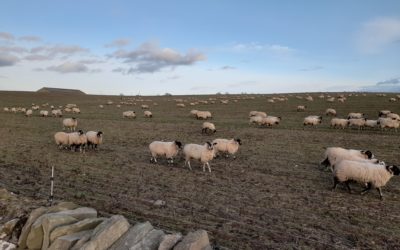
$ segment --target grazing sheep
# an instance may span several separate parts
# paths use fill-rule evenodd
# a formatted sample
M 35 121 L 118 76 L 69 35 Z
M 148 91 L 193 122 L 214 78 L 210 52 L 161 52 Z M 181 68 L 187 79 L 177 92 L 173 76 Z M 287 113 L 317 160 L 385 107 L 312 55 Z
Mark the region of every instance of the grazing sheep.
M 235 158 L 237 157 L 235 155 L 239 148 L 239 145 L 243 145 L 242 144 L 240 139 L 216 139 L 212 141 L 213 145 L 215 142 L 214 150 L 215 154 L 213 155 L 217 156 L 218 153 L 223 152 L 221 153 L 226 153 L 234 156 L 232 157 Z
M 72 112 L 72 109 L 67 107 L 68 108 L 64 108 L 64 111 L 68 113 Z
M 306 111 L 304 110 L 308 107 L 305 105 L 299 105 L 298 107 L 297 105 L 297 110 L 298 112 L 302 111 Z
M 73 108 L 72 109 L 72 113 L 75 113 L 80 114 L 81 112 L 79 108 L 75 107 Z
M 320 163 L 320 165 L 322 165 L 326 167 L 330 167 L 333 172 L 334 165 L 339 161 L 344 160 L 361 160 L 370 159 L 370 160 L 374 158 L 374 156 L 371 151 L 367 150 L 363 150 L 347 149 L 339 147 L 329 147 L 325 150 L 323 159 Z
M 149 109 L 149 105 L 141 105 L 141 109 Z
M 59 109 L 55 109 L 51 111 L 52 115 L 52 116 L 57 117 L 62 117 L 62 111 Z
M 55 141 L 56 143 L 60 150 L 61 148 L 62 150 L 62 146 L 63 147 L 69 146 L 68 135 L 67 133 L 63 132 L 58 132 L 54 135 Z
M 368 118 L 365 122 L 365 127 L 373 128 L 377 128 L 378 126 L 378 120 L 368 120 Z
M 47 117 L 49 113 L 47 110 L 41 110 L 40 112 L 40 116 L 45 117 Z
M 394 165 L 389 166 L 377 164 L 362 162 L 347 160 L 342 160 L 336 164 L 333 174 L 334 184 L 332 190 L 336 190 L 335 189 L 338 183 L 345 183 L 346 187 L 350 193 L 351 191 L 349 184 L 350 181 L 356 181 L 363 184 L 367 182 L 367 186 L 363 191 L 362 189 L 361 195 L 367 193 L 372 187 L 376 188 L 379 193 L 381 199 L 383 199 L 381 188 L 384 187 L 393 175 L 400 175 L 400 168 Z
M 252 116 L 251 118 L 250 116 L 249 124 L 253 124 L 262 125 L 263 121 L 263 119 L 266 117 L 258 116 Z
M 202 125 L 202 133 L 211 134 L 211 133 L 215 133 L 216 131 L 215 125 L 212 123 L 208 122 L 204 122 Z
M 191 116 L 196 117 L 198 110 L 191 110 L 190 113 Z
M 308 96 L 304 98 L 308 101 L 313 101 L 313 97 L 312 96 Z
M 281 117 L 270 116 L 266 116 L 268 117 L 262 118 L 261 126 L 262 125 L 266 125 L 267 127 L 271 127 L 275 125 L 279 125 L 281 120 Z
M 382 110 L 378 112 L 380 113 L 378 114 L 380 118 L 381 117 L 385 117 L 392 112 L 389 110 Z
M 351 112 L 353 113 L 349 113 L 347 118 L 350 119 L 355 119 L 364 118 L 364 113 L 357 113 Z
M 29 109 L 25 112 L 25 116 L 28 117 L 32 116 L 33 112 L 31 109 Z
M 97 150 L 98 145 L 102 144 L 103 138 L 103 132 L 101 131 L 90 131 L 86 132 L 86 133 L 88 149 L 89 147 L 96 148 Z
M 103 105 L 99 105 L 99 108 L 102 109 L 105 107 Z
M 210 161 L 214 158 L 214 146 L 217 144 L 211 144 L 210 142 L 206 142 L 204 145 L 192 144 L 186 144 L 183 149 L 183 150 L 185 157 L 185 167 L 187 163 L 190 170 L 192 170 L 190 163 L 190 160 L 193 159 L 201 161 L 202 164 L 203 162 L 203 172 L 205 172 L 205 166 L 207 165 L 209 172 L 211 172 L 211 170 L 209 162 Z
M 135 111 L 126 111 L 121 114 L 123 114 L 123 118 L 136 118 L 136 116 Z
M 390 97 L 389 102 L 396 102 L 398 100 L 395 98 L 391 98 Z
M 85 133 L 81 130 L 77 131 L 79 132 L 73 132 L 68 134 L 68 144 L 72 150 L 74 146 L 75 148 L 74 152 L 75 151 L 79 148 L 80 153 L 85 151 L 85 146 L 87 143 L 87 138 Z
M 67 118 L 63 120 L 63 129 L 64 131 L 67 127 L 70 131 L 75 131 L 76 128 L 78 123 L 77 119 L 74 117 L 70 118 Z
M 267 117 L 267 113 L 259 111 L 252 111 L 249 113 L 249 117 L 259 116 L 262 117 Z
M 328 102 L 334 102 L 335 101 L 335 97 L 330 97 L 325 100 Z
M 144 112 L 144 117 L 151 118 L 153 117 L 152 112 L 151 112 L 147 110 L 145 111 Z
M 38 105 L 33 105 L 31 109 L 34 110 L 39 110 L 40 106 Z
M 181 103 L 176 104 L 177 108 L 178 107 L 184 108 L 185 106 L 185 104 Z
M 13 107 L 11 108 L 11 112 L 16 113 L 17 113 L 17 108 Z
M 9 112 L 11 110 L 7 107 L 5 107 L 3 108 L 4 112 Z
M 378 125 L 380 126 L 381 130 L 384 130 L 386 128 L 393 129 L 397 132 L 398 127 L 399 129 L 400 122 L 398 120 L 394 120 L 391 118 L 379 118 L 378 121 Z
M 320 116 L 310 115 L 312 116 L 308 116 L 304 118 L 303 125 L 304 127 L 308 125 L 313 126 L 313 127 L 319 124 L 321 124 L 322 120 L 322 117 Z
M 328 108 L 327 110 L 326 108 L 325 114 L 328 116 L 336 116 L 337 114 L 336 110 L 332 108 Z
M 341 128 L 343 129 L 347 127 L 349 123 L 349 120 L 347 119 L 336 118 L 332 118 L 331 120 L 331 124 L 330 126 L 334 128 Z
M 359 130 L 363 129 L 363 128 L 365 125 L 367 119 L 365 118 L 358 118 L 356 119 L 352 118 L 347 120 L 349 120 L 349 127 L 358 127 Z
M 212 115 L 211 112 L 207 111 L 198 111 L 196 114 L 196 119 L 202 119 L 207 120 L 208 118 L 212 119 Z
M 179 151 L 182 147 L 182 143 L 179 141 L 166 142 L 160 141 L 154 141 L 148 145 L 152 156 L 150 160 L 150 162 L 152 162 L 156 163 L 157 161 L 156 157 L 159 156 L 164 156 L 167 158 L 167 162 L 172 164 L 173 162 L 173 157 L 175 157 L 179 152 Z

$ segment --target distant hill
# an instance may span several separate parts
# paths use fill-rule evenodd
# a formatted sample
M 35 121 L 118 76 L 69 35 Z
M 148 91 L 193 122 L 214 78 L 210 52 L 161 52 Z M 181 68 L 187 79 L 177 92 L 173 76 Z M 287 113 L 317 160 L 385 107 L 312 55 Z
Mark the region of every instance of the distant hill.
M 56 88 L 44 87 L 38 90 L 37 91 L 37 92 L 42 93 L 50 93 L 67 94 L 74 94 L 87 95 L 83 91 L 75 89 L 68 89 Z

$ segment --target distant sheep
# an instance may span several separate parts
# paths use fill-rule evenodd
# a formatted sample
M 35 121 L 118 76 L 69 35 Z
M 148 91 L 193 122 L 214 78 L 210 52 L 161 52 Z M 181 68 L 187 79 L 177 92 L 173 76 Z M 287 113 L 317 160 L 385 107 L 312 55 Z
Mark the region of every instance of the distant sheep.
M 378 126 L 378 120 L 371 120 L 367 119 L 365 122 L 365 127 L 373 128 L 377 128 Z
M 8 107 L 4 107 L 3 110 L 5 112 L 9 112 L 10 110 Z
M 99 108 L 102 109 L 105 107 L 103 105 L 99 105 Z
M 303 122 L 303 126 L 307 126 L 308 125 L 313 127 L 319 124 L 321 124 L 322 120 L 322 117 L 320 116 L 310 115 L 312 116 L 308 116 L 304 118 Z
M 68 133 L 62 132 L 57 132 L 56 134 L 55 132 L 54 138 L 56 143 L 60 150 L 61 149 L 63 148 L 61 147 L 65 147 L 69 146 L 68 135 Z
M 178 107 L 184 108 L 185 106 L 185 104 L 181 103 L 176 104 L 177 108 Z
M 47 110 L 41 110 L 40 112 L 40 116 L 45 117 L 47 117 L 49 113 Z
M 357 127 L 359 130 L 364 128 L 365 124 L 367 119 L 365 118 L 358 118 L 356 119 L 352 118 L 347 120 L 349 120 L 349 127 Z
M 372 187 L 376 188 L 379 193 L 381 199 L 383 199 L 383 195 L 381 190 L 394 175 L 400 175 L 400 168 L 394 165 L 389 166 L 378 164 L 374 164 L 370 163 L 353 161 L 349 160 L 342 160 L 336 164 L 333 174 L 334 184 L 332 190 L 334 190 L 338 183 L 345 183 L 346 187 L 350 193 L 351 191 L 349 184 L 350 181 L 356 181 L 363 184 L 367 183 L 368 186 L 361 192 L 361 196 L 362 195 L 369 191 Z
M 206 120 L 208 119 L 212 119 L 212 115 L 211 112 L 207 111 L 198 111 L 196 114 L 196 118 L 198 119 L 202 119 Z
M 73 109 L 72 107 L 72 112 L 75 113 L 80 114 L 81 112 L 79 108 L 75 107 Z
M 332 171 L 335 165 L 338 161 L 345 160 L 361 160 L 370 159 L 370 160 L 374 158 L 374 156 L 371 151 L 367 150 L 363 150 L 347 149 L 339 147 L 328 147 L 324 152 L 323 160 L 319 164 L 326 167 L 330 167 Z
M 263 117 L 264 118 L 266 117 L 258 116 L 252 116 L 251 118 L 250 116 L 249 123 L 249 124 L 253 124 L 262 125 L 263 121 Z
M 264 125 L 268 127 L 271 127 L 275 125 L 279 125 L 281 120 L 281 117 L 272 116 L 268 116 L 264 118 L 262 118 L 261 126 L 262 125 Z
M 252 111 L 249 113 L 249 117 L 259 116 L 262 117 L 267 117 L 267 113 L 259 111 Z
M 308 101 L 313 101 L 313 97 L 312 96 L 308 96 L 304 98 Z
M 233 155 L 234 158 L 236 158 L 235 155 L 236 154 L 238 150 L 240 145 L 242 145 L 241 140 L 239 139 L 216 139 L 212 141 L 213 145 L 215 143 L 214 149 L 214 153 L 215 157 L 218 153 L 224 153 L 228 154 Z
M 86 132 L 86 133 L 88 149 L 90 146 L 92 149 L 95 148 L 97 149 L 98 145 L 102 144 L 103 140 L 103 132 L 101 131 L 90 131 Z
M 209 122 L 204 122 L 202 125 L 202 133 L 211 134 L 211 133 L 215 133 L 216 131 L 215 125 L 213 123 Z
M 378 112 L 380 113 L 378 114 L 380 118 L 381 117 L 385 117 L 392 112 L 389 110 L 382 110 Z
M 299 105 L 298 107 L 297 105 L 297 110 L 298 112 L 305 111 L 307 107 L 308 106 L 303 105 Z
M 328 108 L 327 110 L 326 108 L 325 114 L 328 116 L 336 116 L 337 114 L 336 110 L 332 108 Z
M 141 109 L 149 109 L 149 105 L 141 105 Z
M 32 116 L 33 112 L 31 109 L 29 109 L 25 112 L 25 116 L 28 117 Z
M 393 129 L 397 132 L 398 127 L 399 129 L 400 123 L 400 122 L 391 118 L 379 118 L 378 121 L 378 125 L 380 126 L 381 130 L 384 130 L 386 128 Z
M 196 117 L 197 115 L 198 110 L 191 110 L 190 113 L 191 116 Z
M 123 114 L 123 118 L 136 118 L 136 116 L 135 111 L 126 111 L 121 114 Z
M 349 119 L 357 119 L 364 118 L 364 113 L 357 113 L 351 112 L 353 113 L 349 113 L 347 117 Z
M 334 128 L 341 128 L 343 129 L 347 127 L 349 123 L 349 120 L 347 119 L 336 118 L 332 118 L 331 120 L 331 124 L 330 126 Z
M 62 117 L 62 115 L 63 115 L 61 110 L 59 109 L 55 109 L 51 111 L 52 115 L 52 116 L 57 117 Z
M 173 163 L 173 159 L 179 152 L 179 151 L 182 147 L 182 143 L 179 141 L 166 142 L 160 141 L 154 141 L 149 145 L 149 149 L 150 151 L 152 156 L 150 160 L 150 162 L 152 162 L 156 163 L 157 161 L 157 157 L 160 156 L 164 156 L 167 158 L 167 162 L 172 164 Z
M 144 117 L 151 118 L 153 117 L 152 112 L 151 112 L 147 110 L 145 111 L 144 112 Z
M 205 172 L 205 167 L 207 166 L 210 173 L 212 171 L 211 170 L 209 162 L 210 161 L 214 158 L 214 147 L 216 144 L 208 142 L 207 141 L 204 145 L 192 144 L 186 144 L 183 149 L 183 152 L 185 156 L 185 167 L 187 163 L 190 170 L 192 170 L 190 163 L 191 158 L 192 159 L 199 160 L 203 165 L 203 172 Z

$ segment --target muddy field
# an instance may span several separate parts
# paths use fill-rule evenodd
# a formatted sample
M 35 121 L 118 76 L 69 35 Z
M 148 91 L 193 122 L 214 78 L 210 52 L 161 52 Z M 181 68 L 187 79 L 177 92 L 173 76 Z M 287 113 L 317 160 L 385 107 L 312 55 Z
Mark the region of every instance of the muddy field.
M 345 103 L 329 103 L 315 95 L 313 103 L 290 96 L 286 102 L 267 103 L 267 96 L 255 96 L 255 100 L 240 100 L 236 103 L 189 106 L 182 108 L 176 107 L 173 98 L 196 99 L 206 100 L 211 96 L 163 97 L 142 97 L 152 101 L 136 102 L 138 106 L 125 106 L 105 105 L 104 110 L 97 107 L 109 100 L 120 102 L 120 96 L 77 96 L 6 92 L 0 92 L 0 185 L 30 197 L 47 198 L 49 190 L 51 166 L 55 166 L 55 198 L 73 201 L 83 205 L 91 206 L 105 213 L 121 213 L 133 222 L 149 220 L 154 225 L 167 230 L 185 232 L 200 228 L 208 231 L 213 245 L 228 249 L 306 248 L 400 248 L 399 206 L 400 202 L 400 178 L 395 176 L 383 190 L 385 198 L 382 202 L 375 190 L 364 196 L 360 196 L 361 186 L 353 184 L 354 193 L 349 195 L 341 185 L 335 192 L 330 191 L 332 184 L 331 173 L 318 168 L 318 164 L 322 157 L 323 147 L 338 146 L 371 150 L 378 158 L 388 163 L 399 163 L 399 134 L 391 131 L 368 130 L 360 131 L 355 129 L 337 130 L 329 128 L 329 118 L 324 117 L 323 123 L 317 128 L 303 128 L 302 121 L 306 115 L 322 115 L 327 107 L 336 108 L 339 118 L 351 111 L 360 111 L 370 118 L 376 118 L 379 110 L 387 109 L 400 114 L 400 102 L 389 102 L 390 95 L 379 97 L 373 94 L 348 97 Z M 85 154 L 57 149 L 53 137 L 54 133 L 62 130 L 61 118 L 41 118 L 37 113 L 28 118 L 22 114 L 3 113 L 3 106 L 20 106 L 29 107 L 32 103 L 41 104 L 47 102 L 52 105 L 78 104 L 83 114 L 76 115 L 79 129 L 88 130 L 100 130 L 104 132 L 104 143 L 98 152 L 90 151 Z M 202 143 L 217 138 L 240 138 L 243 142 L 236 159 L 217 158 L 211 162 L 212 173 L 203 172 L 199 163 L 192 163 L 193 172 L 183 167 L 184 161 L 180 157 L 173 166 L 168 166 L 165 160 L 153 165 L 149 161 L 148 144 L 154 140 L 179 140 L 185 143 Z M 248 125 L 248 113 L 252 110 L 258 110 L 282 117 L 282 124 L 274 128 L 260 128 Z M 188 116 L 192 108 L 212 111 L 218 132 L 210 136 L 201 134 L 201 122 Z M 149 104 L 155 118 L 149 119 L 143 118 L 140 104 Z M 122 119 L 122 112 L 126 110 L 135 110 L 138 116 L 135 120 Z M 166 207 L 154 207 L 151 202 L 158 199 L 166 201 Z M 309 108 L 304 112 L 296 112 L 296 106 L 304 104 Z

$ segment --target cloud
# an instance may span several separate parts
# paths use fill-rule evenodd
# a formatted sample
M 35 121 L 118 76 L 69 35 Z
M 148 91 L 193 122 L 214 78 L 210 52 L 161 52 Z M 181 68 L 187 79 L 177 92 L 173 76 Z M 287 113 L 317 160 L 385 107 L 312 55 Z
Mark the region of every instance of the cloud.
M 363 24 L 360 31 L 357 32 L 356 37 L 356 43 L 357 47 L 362 53 L 369 54 L 375 54 L 380 52 L 392 44 L 397 43 L 400 39 L 400 18 L 395 18 L 385 17 L 383 18 L 377 18 Z
M 36 36 L 21 36 L 23 37 L 19 37 L 19 40 L 23 41 L 32 42 L 40 42 L 42 39 L 40 37 Z
M 126 73 L 128 69 L 122 68 L 123 67 L 119 67 L 112 70 L 112 72 L 114 72 L 126 74 Z
M 42 61 L 51 60 L 51 57 L 44 55 L 32 54 L 34 55 L 29 55 L 24 57 L 25 60 L 32 61 Z
M 361 87 L 360 89 L 361 91 L 376 92 L 400 92 L 400 77 L 397 77 L 378 82 L 374 85 L 366 86 Z
M 15 65 L 19 60 L 19 58 L 13 55 L 7 54 L 0 54 L 0 67 L 3 67 Z
M 263 51 L 277 54 L 286 55 L 290 54 L 296 51 L 296 50 L 287 46 L 275 44 L 263 44 L 256 42 L 252 42 L 248 43 L 237 43 L 232 47 L 234 51 L 240 52 L 249 51 Z
M 109 48 L 112 47 L 122 47 L 126 46 L 130 44 L 130 40 L 128 39 L 119 39 L 112 41 L 112 42 L 105 45 L 105 47 Z
M 299 71 L 316 71 L 324 69 L 324 67 L 320 66 L 316 66 L 312 67 L 299 69 Z
M 227 65 L 222 67 L 219 69 L 224 70 L 233 70 L 237 68 L 232 66 Z
M 27 52 L 27 49 L 23 48 L 24 47 L 14 46 L 0 46 L 0 53 L 14 53 L 19 54 Z
M 35 47 L 30 50 L 31 53 L 36 54 L 43 54 L 47 55 L 51 57 L 55 57 L 61 55 L 65 57 L 66 56 L 70 56 L 76 54 L 86 53 L 90 50 L 77 45 L 57 45 L 55 46 L 43 46 Z
M 187 65 L 191 65 L 199 61 L 205 60 L 206 56 L 202 53 L 192 50 L 188 51 L 186 54 L 182 54 L 170 48 L 161 48 L 155 43 L 148 42 L 143 44 L 136 49 L 131 51 L 122 50 L 118 50 L 113 53 L 111 57 L 124 60 L 122 62 L 132 65 L 127 72 L 128 74 L 141 73 L 153 73 L 161 70 L 165 68 L 169 68 L 173 69 L 178 66 Z
M 88 72 L 89 70 L 89 68 L 84 64 L 77 62 L 79 63 L 70 62 L 66 62 L 61 64 L 60 65 L 47 67 L 46 69 L 50 71 L 54 71 L 60 73 L 79 73 Z
M 382 85 L 391 85 L 400 84 L 400 77 L 396 78 L 394 78 L 387 80 L 376 83 L 377 86 Z
M 171 75 L 173 76 L 169 76 L 165 78 L 160 80 L 160 82 L 167 82 L 167 81 L 179 79 L 181 77 L 178 75 Z
M 11 41 L 15 39 L 14 35 L 10 33 L 6 32 L 0 32 L 0 40 L 6 40 Z

